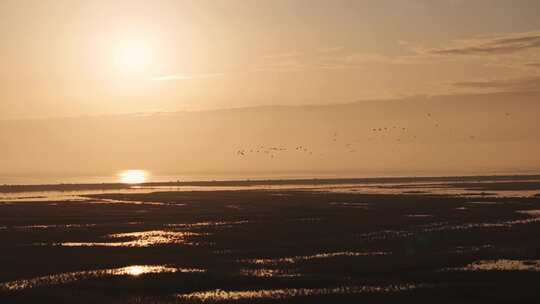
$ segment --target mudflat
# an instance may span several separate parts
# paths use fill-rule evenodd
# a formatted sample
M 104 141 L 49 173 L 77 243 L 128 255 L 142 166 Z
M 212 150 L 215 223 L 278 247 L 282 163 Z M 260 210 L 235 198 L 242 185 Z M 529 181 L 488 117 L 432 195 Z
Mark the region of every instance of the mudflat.
M 287 189 L 219 191 L 158 191 L 146 193 L 109 193 L 88 195 L 80 201 L 21 201 L 0 203 L 0 303 L 267 303 L 271 302 L 302 303 L 397 303 L 538 303 L 540 299 L 538 284 L 540 274 L 540 196 L 507 197 L 482 194 L 468 195 L 433 194 L 402 186 L 403 194 L 384 194 L 343 191 L 319 191 L 315 189 Z M 501 181 L 480 185 L 472 182 L 464 187 L 473 191 L 494 191 L 501 188 L 535 190 L 539 184 L 526 181 Z M 451 182 L 444 187 L 455 187 Z

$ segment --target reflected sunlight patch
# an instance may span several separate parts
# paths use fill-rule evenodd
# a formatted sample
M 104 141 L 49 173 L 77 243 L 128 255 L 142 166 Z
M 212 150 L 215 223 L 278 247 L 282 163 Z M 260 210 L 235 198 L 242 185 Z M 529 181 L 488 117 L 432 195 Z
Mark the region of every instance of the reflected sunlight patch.
M 379 256 L 385 256 L 391 254 L 390 252 L 352 252 L 346 251 L 344 252 L 320 253 L 312 255 L 302 256 L 287 257 L 283 258 L 269 259 L 250 259 L 240 260 L 239 262 L 258 265 L 268 265 L 291 264 L 296 263 L 301 261 L 305 261 L 319 259 L 323 259 L 341 257 L 356 257 Z
M 288 278 L 299 277 L 302 275 L 292 270 L 275 269 L 267 268 L 259 268 L 255 269 L 241 269 L 240 272 L 241 275 L 250 277 L 271 278 Z
M 416 289 L 428 287 L 427 285 L 415 284 L 402 284 L 400 285 L 378 286 L 346 286 L 330 288 L 298 288 L 276 289 L 252 290 L 244 290 L 230 291 L 218 289 L 200 292 L 196 292 L 187 294 L 177 294 L 178 299 L 201 302 L 216 302 L 240 300 L 273 299 L 286 299 L 295 297 L 316 296 L 347 294 L 376 293 L 391 293 L 407 291 Z
M 107 247 L 147 247 L 159 245 L 178 244 L 190 245 L 194 243 L 187 242 L 187 238 L 202 235 L 201 233 L 155 230 L 147 231 L 113 234 L 107 235 L 107 239 L 114 239 L 119 241 L 99 242 L 65 242 L 58 244 L 65 247 L 82 247 L 86 246 Z
M 56 274 L 47 276 L 43 276 L 30 279 L 26 279 L 0 283 L 0 290 L 6 290 L 13 291 L 39 287 L 41 286 L 65 284 L 86 279 L 107 276 L 138 276 L 146 274 L 171 273 L 202 273 L 207 271 L 205 269 L 191 268 L 179 268 L 160 265 L 133 265 L 128 267 L 73 272 Z
M 460 268 L 451 268 L 445 270 L 449 271 L 529 271 L 536 272 L 540 271 L 540 260 L 515 260 L 502 259 L 498 260 L 483 260 L 472 263 Z
M 120 182 L 126 184 L 139 184 L 147 182 L 148 178 L 148 172 L 144 170 L 126 170 L 119 173 L 118 176 Z

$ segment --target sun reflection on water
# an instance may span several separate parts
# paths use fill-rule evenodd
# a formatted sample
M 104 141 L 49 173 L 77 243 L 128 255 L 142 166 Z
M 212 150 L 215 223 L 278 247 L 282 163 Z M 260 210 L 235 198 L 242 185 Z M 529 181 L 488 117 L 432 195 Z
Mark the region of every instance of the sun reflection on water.
M 146 272 L 145 267 L 143 266 L 130 266 L 125 268 L 125 273 L 129 275 L 136 276 L 138 276 Z
M 354 252 L 346 251 L 344 252 L 318 253 L 318 254 L 303 256 L 297 256 L 280 258 L 270 259 L 250 259 L 240 260 L 239 262 L 250 264 L 261 265 L 269 265 L 288 264 L 292 264 L 304 261 L 342 257 L 355 257 L 378 256 L 383 256 L 390 255 L 392 252 Z
M 153 230 L 151 231 L 145 231 L 125 233 L 111 234 L 106 236 L 107 239 L 112 239 L 112 241 L 102 242 L 67 242 L 59 243 L 59 245 L 66 247 L 82 247 L 87 246 L 110 247 L 147 247 L 159 245 L 178 244 L 190 245 L 193 244 L 186 239 L 190 237 L 200 236 L 203 234 L 186 231 L 175 231 Z
M 428 288 L 428 285 L 416 284 L 402 284 L 383 286 L 345 286 L 329 288 L 296 288 L 274 289 L 250 290 L 223 290 L 219 289 L 183 294 L 176 294 L 177 298 L 184 300 L 196 302 L 226 302 L 242 300 L 257 300 L 261 299 L 284 300 L 296 297 L 319 296 L 355 294 L 372 293 L 394 293 L 408 291 L 420 288 Z
M 119 180 L 121 183 L 128 184 L 139 184 L 147 182 L 148 180 L 149 173 L 147 171 L 143 170 L 127 170 L 123 171 L 118 174 Z
M 540 260 L 518 260 L 501 259 L 497 260 L 482 260 L 474 262 L 463 267 L 457 268 L 449 268 L 445 270 L 452 271 L 523 271 L 536 272 L 540 271 Z
M 135 265 L 125 267 L 117 268 L 93 270 L 53 274 L 51 275 L 0 283 L 0 291 L 11 291 L 29 289 L 44 286 L 49 286 L 53 285 L 66 284 L 86 279 L 97 278 L 109 276 L 131 276 L 135 277 L 147 274 L 180 273 L 202 273 L 206 272 L 206 269 L 194 268 L 181 268 L 162 265 Z

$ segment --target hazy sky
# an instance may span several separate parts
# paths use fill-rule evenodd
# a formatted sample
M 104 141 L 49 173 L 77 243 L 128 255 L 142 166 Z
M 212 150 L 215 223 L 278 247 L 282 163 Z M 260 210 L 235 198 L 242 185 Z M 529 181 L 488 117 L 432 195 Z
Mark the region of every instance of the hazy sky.
M 241 106 L 327 104 L 414 95 L 453 94 L 467 92 L 535 91 L 540 89 L 540 1 L 393 0 L 389 1 L 334 0 L 244 1 L 217 0 L 173 1 L 150 1 L 2 0 L 0 8 L 0 118 L 53 117 L 105 114 L 225 108 Z
M 538 119 L 540 112 L 540 1 L 450 0 L 355 1 L 351 0 L 237 0 L 151 1 L 1 0 L 0 11 L 0 182 L 46 182 L 52 176 L 96 175 L 114 177 L 116 172 L 128 169 L 145 169 L 157 175 L 199 172 L 210 179 L 210 172 L 241 173 L 237 176 L 280 176 L 319 176 L 317 172 L 339 176 L 492 174 L 540 172 L 540 133 Z

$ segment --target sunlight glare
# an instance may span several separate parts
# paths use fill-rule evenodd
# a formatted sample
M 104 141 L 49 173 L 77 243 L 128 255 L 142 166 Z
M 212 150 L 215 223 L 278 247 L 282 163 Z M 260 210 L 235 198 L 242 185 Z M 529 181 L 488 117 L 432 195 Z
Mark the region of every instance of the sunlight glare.
M 146 272 L 144 271 L 146 270 L 144 266 L 128 266 L 130 267 L 126 267 L 126 274 L 133 276 L 138 276 Z
M 119 175 L 119 179 L 121 183 L 128 184 L 138 184 L 146 182 L 148 177 L 148 173 L 146 171 L 142 170 L 124 170 L 126 171 L 122 171 Z
M 119 46 L 117 50 L 116 60 L 118 68 L 121 72 L 130 74 L 137 73 L 141 73 L 148 69 L 152 62 L 152 51 L 150 47 L 142 41 L 129 41 Z

